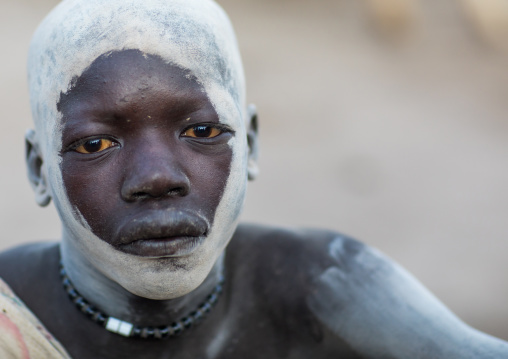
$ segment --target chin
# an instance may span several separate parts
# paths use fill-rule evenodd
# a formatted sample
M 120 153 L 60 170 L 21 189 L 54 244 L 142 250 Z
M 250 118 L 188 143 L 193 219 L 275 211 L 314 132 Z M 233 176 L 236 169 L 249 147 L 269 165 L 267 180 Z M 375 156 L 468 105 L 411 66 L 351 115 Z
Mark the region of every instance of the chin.
M 183 296 L 193 291 L 200 286 L 207 277 L 223 251 L 208 250 L 202 247 L 189 255 L 181 257 L 147 258 L 125 254 L 114 249 L 116 255 L 109 255 L 108 262 L 102 262 L 99 269 L 104 274 L 132 294 L 142 297 L 155 300 L 168 300 Z
M 204 280 L 208 273 L 198 273 L 193 275 L 189 273 L 182 275 L 173 272 L 171 273 L 163 273 L 144 275 L 139 275 L 137 279 L 127 278 L 123 284 L 121 278 L 118 282 L 121 286 L 129 292 L 137 296 L 154 300 L 168 300 L 178 298 L 190 293 L 196 289 Z

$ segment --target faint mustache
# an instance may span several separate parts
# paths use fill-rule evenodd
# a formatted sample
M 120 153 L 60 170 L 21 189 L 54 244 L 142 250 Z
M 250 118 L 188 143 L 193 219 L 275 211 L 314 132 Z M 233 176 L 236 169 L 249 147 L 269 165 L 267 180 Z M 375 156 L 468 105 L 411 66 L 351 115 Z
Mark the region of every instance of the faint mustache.
M 119 228 L 115 236 L 114 241 L 115 245 L 119 245 L 128 244 L 138 240 L 144 240 L 177 237 L 193 237 L 206 236 L 210 227 L 208 220 L 198 213 L 173 209 L 166 210 L 158 210 L 146 215 L 135 217 L 131 219 Z

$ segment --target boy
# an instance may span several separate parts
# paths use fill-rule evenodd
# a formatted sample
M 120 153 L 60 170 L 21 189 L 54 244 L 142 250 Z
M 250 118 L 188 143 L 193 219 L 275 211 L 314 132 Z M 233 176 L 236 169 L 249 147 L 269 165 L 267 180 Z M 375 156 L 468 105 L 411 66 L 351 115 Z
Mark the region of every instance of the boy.
M 508 355 L 508 344 L 468 328 L 402 269 L 376 251 L 347 237 L 324 231 L 294 230 L 238 225 L 248 179 L 256 178 L 257 120 L 254 106 L 246 107 L 243 72 L 234 34 L 225 13 L 215 4 L 206 0 L 110 0 L 65 0 L 42 22 L 32 42 L 29 58 L 31 104 L 36 130 L 27 132 L 27 157 L 30 179 L 40 206 L 54 201 L 63 224 L 61 243 L 26 245 L 1 254 L 0 276 L 73 358 L 283 358 L 389 358 L 500 358 Z M 32 343 L 21 341 L 30 352 Z

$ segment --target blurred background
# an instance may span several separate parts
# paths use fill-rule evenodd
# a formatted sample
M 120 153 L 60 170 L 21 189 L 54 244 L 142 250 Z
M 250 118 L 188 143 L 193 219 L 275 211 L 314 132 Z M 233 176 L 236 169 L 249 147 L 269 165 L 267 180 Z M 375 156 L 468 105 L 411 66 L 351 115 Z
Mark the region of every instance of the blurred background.
M 400 263 L 417 277 L 463 320 L 479 329 L 508 340 L 508 282 L 504 276 L 508 269 L 508 0 L 224 0 L 220 0 L 236 28 L 246 72 L 249 101 L 257 105 L 260 118 L 261 141 L 260 178 L 251 184 L 243 218 L 247 221 L 288 226 L 325 227 L 350 235 L 380 249 Z M 40 239 L 57 239 L 61 233 L 54 207 L 40 209 L 36 205 L 24 173 L 24 130 L 32 126 L 25 77 L 25 62 L 30 37 L 38 23 L 58 0 L 0 0 L 0 42 L 3 46 L 0 61 L 0 186 L 3 194 L 0 209 L 0 249 Z

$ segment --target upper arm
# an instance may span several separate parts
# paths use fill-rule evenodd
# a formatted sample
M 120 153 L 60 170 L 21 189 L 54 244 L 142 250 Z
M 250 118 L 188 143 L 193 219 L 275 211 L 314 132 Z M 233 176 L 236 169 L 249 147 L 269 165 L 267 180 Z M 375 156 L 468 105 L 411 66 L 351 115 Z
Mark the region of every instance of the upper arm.
M 329 243 L 329 254 L 334 264 L 326 269 L 315 279 L 314 286 L 307 299 L 307 303 L 316 317 L 335 334 L 350 345 L 357 352 L 369 358 L 493 358 L 508 357 L 508 344 L 500 340 L 474 330 L 461 321 L 413 277 L 408 272 L 376 250 L 352 241 L 339 237 Z

